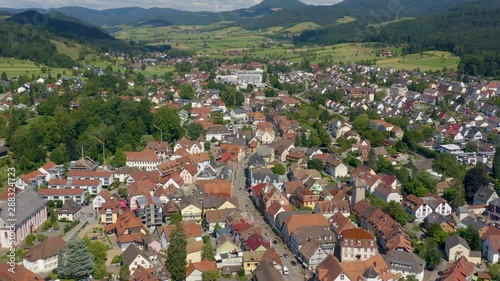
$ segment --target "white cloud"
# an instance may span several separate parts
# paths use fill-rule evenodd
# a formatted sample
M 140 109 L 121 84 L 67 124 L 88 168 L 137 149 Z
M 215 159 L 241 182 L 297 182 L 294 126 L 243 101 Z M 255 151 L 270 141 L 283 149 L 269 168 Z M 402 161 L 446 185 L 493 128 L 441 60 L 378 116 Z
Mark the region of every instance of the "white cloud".
M 68 6 L 79 6 L 97 9 L 102 9 L 137 6 L 146 8 L 155 7 L 171 8 L 183 10 L 198 11 L 225 11 L 249 7 L 257 4 L 263 0 L 185 0 L 181 1 L 177 0 L 141 0 L 143 1 L 131 0 L 112 1 L 106 0 L 2 0 L 1 7 L 18 8 L 52 8 Z M 316 5 L 329 5 L 340 2 L 342 0 L 303 0 L 304 3 Z

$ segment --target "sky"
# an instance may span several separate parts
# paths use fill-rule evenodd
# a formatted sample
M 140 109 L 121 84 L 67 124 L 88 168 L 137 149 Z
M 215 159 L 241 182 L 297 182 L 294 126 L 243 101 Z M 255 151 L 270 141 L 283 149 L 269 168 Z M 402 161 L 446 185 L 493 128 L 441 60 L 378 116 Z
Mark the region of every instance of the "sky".
M 263 0 L 144 0 L 140 1 L 136 0 L 122 0 L 118 1 L 112 0 L 1 0 L 0 7 L 17 8 L 54 8 L 68 6 L 79 6 L 102 10 L 103 9 L 126 7 L 146 7 L 144 8 L 157 7 L 172 8 L 181 10 L 198 11 L 225 11 L 249 7 L 257 4 Z M 340 2 L 342 0 L 300 0 L 306 4 L 321 5 L 329 5 Z

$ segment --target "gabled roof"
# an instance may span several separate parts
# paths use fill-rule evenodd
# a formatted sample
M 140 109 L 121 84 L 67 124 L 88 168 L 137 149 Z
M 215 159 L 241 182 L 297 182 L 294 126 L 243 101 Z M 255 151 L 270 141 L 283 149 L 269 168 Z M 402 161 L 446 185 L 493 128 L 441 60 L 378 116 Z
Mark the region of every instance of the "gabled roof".
M 460 245 L 464 247 L 469 250 L 470 250 L 470 248 L 465 240 L 457 234 L 453 234 L 452 236 L 448 237 L 445 241 L 445 249 L 448 254 L 449 252 L 449 250 L 454 247 Z
M 321 214 L 297 214 L 290 216 L 285 222 L 288 231 L 288 235 L 290 235 L 297 229 L 301 227 L 310 226 L 323 226 L 328 227 L 329 223 L 327 219 Z
M 121 255 L 123 259 L 123 262 L 129 265 L 132 265 L 135 259 L 140 255 L 146 259 L 148 259 L 148 256 L 140 249 L 134 244 L 130 245 L 127 248 Z
M 157 155 L 152 149 L 147 148 L 140 152 L 125 152 L 126 157 L 127 161 L 134 162 L 160 162 L 160 160 Z
M 187 266 L 186 271 L 186 277 L 188 277 L 196 270 L 197 270 L 203 273 L 204 272 L 208 272 L 215 271 L 217 270 L 217 266 L 215 261 L 210 261 L 207 259 L 205 259 L 200 262 L 195 263 L 191 263 Z
M 342 239 L 346 240 L 375 240 L 375 239 L 371 233 L 364 229 L 359 228 L 355 228 L 353 229 L 347 229 L 341 232 L 342 238 Z
M 54 257 L 58 255 L 60 249 L 65 251 L 66 247 L 66 243 L 61 237 L 55 236 L 57 237 L 50 237 L 33 247 L 32 246 L 23 258 L 31 262 L 35 262 L 41 259 L 46 259 Z
M 13 217 L 9 211 L 9 201 L 5 201 L 0 204 L 0 218 L 6 223 L 13 224 L 17 226 L 26 221 L 29 217 L 42 208 L 46 205 L 43 199 L 34 189 L 30 188 L 26 188 L 15 196 L 16 205 L 17 207 Z
M 469 277 L 474 273 L 475 267 L 474 263 L 468 262 L 466 258 L 463 256 L 449 266 L 446 270 L 445 270 L 438 280 L 439 281 L 465 281 L 469 280 Z

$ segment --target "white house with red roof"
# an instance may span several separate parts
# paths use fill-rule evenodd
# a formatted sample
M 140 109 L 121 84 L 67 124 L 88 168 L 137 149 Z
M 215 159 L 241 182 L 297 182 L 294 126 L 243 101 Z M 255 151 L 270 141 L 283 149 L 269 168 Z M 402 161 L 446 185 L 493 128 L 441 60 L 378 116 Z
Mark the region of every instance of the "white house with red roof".
M 109 201 L 113 200 L 113 196 L 109 191 L 105 190 L 101 190 L 97 196 L 95 196 L 92 202 L 93 208 L 95 210 L 99 210 L 103 204 Z
M 49 189 L 82 189 L 92 195 L 97 195 L 102 189 L 102 182 L 97 179 L 85 179 L 69 178 L 67 179 L 51 179 L 48 183 Z
M 147 148 L 140 152 L 125 152 L 127 160 L 126 161 L 126 166 L 138 168 L 146 171 L 150 171 L 155 170 L 157 165 L 161 164 L 161 158 L 151 149 Z

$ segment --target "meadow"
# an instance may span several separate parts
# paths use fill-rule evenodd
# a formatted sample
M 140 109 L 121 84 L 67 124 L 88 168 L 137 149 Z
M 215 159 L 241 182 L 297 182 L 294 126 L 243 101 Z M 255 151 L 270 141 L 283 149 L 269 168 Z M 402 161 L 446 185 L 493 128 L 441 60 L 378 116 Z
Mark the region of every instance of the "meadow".
M 120 31 L 113 34 L 121 39 L 142 41 L 153 45 L 164 44 L 169 44 L 175 49 L 190 50 L 198 54 L 219 58 L 224 57 L 224 52 L 231 51 L 238 51 L 242 55 L 268 60 L 279 59 L 285 59 L 295 62 L 301 62 L 305 56 L 311 63 L 330 62 L 352 62 L 364 60 L 376 60 L 378 65 L 385 67 L 392 67 L 399 69 L 441 70 L 445 67 L 455 70 L 460 59 L 447 52 L 431 51 L 420 54 L 414 54 L 403 57 L 399 56 L 388 58 L 378 57 L 378 53 L 383 49 L 372 48 L 370 44 L 350 43 L 331 46 L 308 46 L 298 47 L 292 44 L 288 36 L 299 33 L 304 30 L 320 28 L 312 22 L 307 22 L 286 27 L 280 26 L 271 27 L 265 30 L 246 30 L 240 27 L 228 26 L 230 23 L 225 22 L 206 26 L 184 26 L 140 27 L 122 26 Z M 356 20 L 351 17 L 345 17 L 337 20 L 338 25 Z M 411 20 L 411 18 L 403 18 L 402 20 Z M 395 49 L 395 53 L 401 53 Z
M 21 75 L 25 75 L 32 76 L 33 74 L 36 76 L 43 76 L 48 75 L 49 66 L 47 67 L 42 65 L 38 65 L 31 61 L 27 60 L 23 60 L 8 58 L 0 58 L 0 73 L 5 72 L 8 77 L 18 77 Z M 56 68 L 50 68 L 52 75 L 56 76 L 58 72 L 59 73 L 63 74 L 64 69 Z M 45 74 L 42 70 L 43 67 L 45 67 Z

